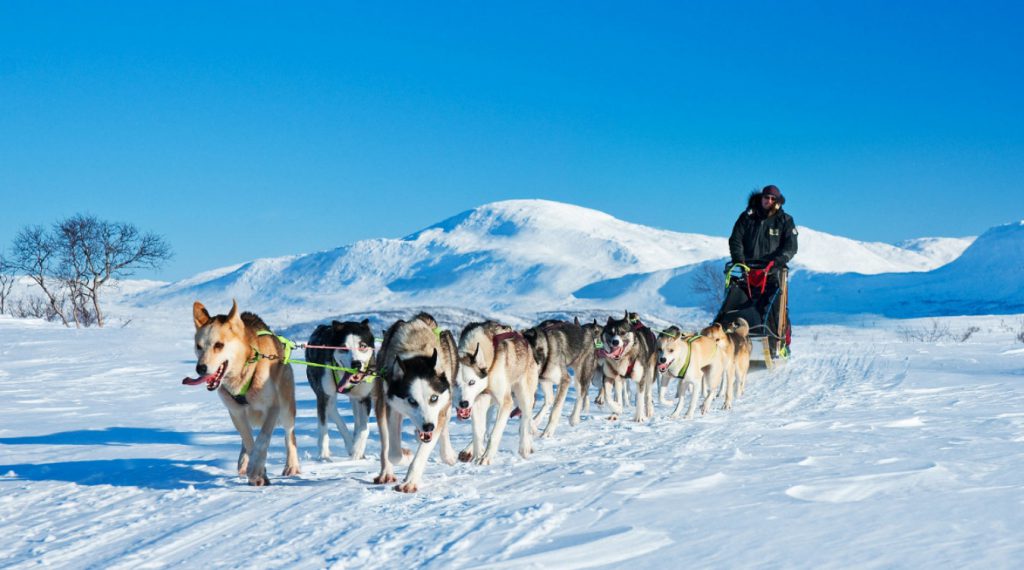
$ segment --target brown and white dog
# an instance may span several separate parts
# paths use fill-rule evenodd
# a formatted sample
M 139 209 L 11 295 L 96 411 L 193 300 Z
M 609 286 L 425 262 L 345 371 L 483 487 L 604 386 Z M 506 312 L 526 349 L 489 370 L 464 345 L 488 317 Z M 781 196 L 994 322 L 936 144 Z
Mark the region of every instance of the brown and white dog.
M 745 319 L 737 318 L 725 331 L 732 349 L 730 353 L 731 357 L 726 369 L 727 381 L 733 385 L 735 397 L 739 397 L 743 395 L 750 364 L 752 349 L 752 343 L 749 337 L 749 325 Z
M 300 467 L 294 430 L 296 411 L 294 380 L 291 366 L 283 362 L 284 348 L 274 334 L 257 335 L 270 329 L 257 315 L 246 312 L 240 314 L 234 301 L 229 314 L 212 317 L 198 300 L 193 307 L 195 330 L 196 371 L 201 376 L 196 379 L 186 378 L 183 383 L 191 385 L 206 383 L 208 390 L 217 391 L 242 439 L 242 444 L 237 466 L 239 474 L 247 477 L 250 485 L 259 486 L 270 484 L 265 465 L 272 432 L 278 424 L 285 429 L 286 463 L 282 476 L 299 475 Z M 252 426 L 260 426 L 258 435 L 254 440 Z
M 425 313 L 421 313 L 409 321 L 398 320 L 386 331 L 377 359 L 377 367 L 381 375 L 374 384 L 376 416 L 381 440 L 381 472 L 373 481 L 378 484 L 395 482 L 394 464 L 402 462 L 404 458 L 401 447 L 401 420 L 407 416 L 415 426 L 419 444 L 403 483 L 395 487 L 396 491 L 410 493 L 418 490 L 427 459 L 440 439 L 442 460 L 449 465 L 456 463 L 456 456 L 449 437 L 449 420 L 452 404 L 452 382 L 457 372 L 456 348 L 453 336 L 449 331 L 441 329 L 433 317 Z
M 508 326 L 491 321 L 480 323 L 471 323 L 464 328 L 460 337 L 458 352 L 459 369 L 456 376 L 454 401 L 459 419 L 472 419 L 473 437 L 471 444 L 459 454 L 460 461 L 469 461 L 475 457 L 479 465 L 490 465 L 497 453 L 504 430 L 513 408 L 513 397 L 522 410 L 532 410 L 538 382 L 538 367 L 531 346 L 523 336 Z M 520 419 L 519 438 L 519 454 L 527 459 L 532 452 L 532 427 L 530 413 L 525 413 Z M 495 421 L 486 437 L 486 450 L 484 444 L 488 409 L 492 401 L 498 405 Z
M 690 388 L 691 397 L 685 419 L 693 419 L 699 393 L 705 397 L 701 410 L 702 414 L 706 414 L 719 388 L 725 367 L 725 353 L 713 327 L 706 328 L 699 334 L 682 332 L 678 327 L 672 326 L 661 333 L 657 340 L 658 363 L 658 372 L 663 375 L 667 374 L 680 379 L 678 390 L 676 406 L 670 417 L 677 418 L 681 412 L 685 399 L 686 387 Z M 731 406 L 731 390 L 727 390 L 727 404 Z M 717 330 L 724 337 L 724 332 L 719 325 Z

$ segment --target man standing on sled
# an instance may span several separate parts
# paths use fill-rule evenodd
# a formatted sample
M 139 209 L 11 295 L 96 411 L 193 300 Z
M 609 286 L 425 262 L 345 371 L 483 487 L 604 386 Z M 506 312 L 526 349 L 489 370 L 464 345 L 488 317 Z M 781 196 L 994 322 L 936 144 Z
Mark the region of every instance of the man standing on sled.
M 760 193 L 754 192 L 749 196 L 747 209 L 740 215 L 733 228 L 729 243 L 732 266 L 747 270 L 742 287 L 730 287 L 725 301 L 715 321 L 727 326 L 738 317 L 743 317 L 756 329 L 750 310 L 757 311 L 756 322 L 763 325 L 763 331 L 774 339 L 772 356 L 778 356 L 782 347 L 788 352 L 789 338 L 789 325 L 785 313 L 785 298 L 780 299 L 780 278 L 785 278 L 788 263 L 796 253 L 798 232 L 791 216 L 782 209 L 786 199 L 775 185 L 767 185 Z

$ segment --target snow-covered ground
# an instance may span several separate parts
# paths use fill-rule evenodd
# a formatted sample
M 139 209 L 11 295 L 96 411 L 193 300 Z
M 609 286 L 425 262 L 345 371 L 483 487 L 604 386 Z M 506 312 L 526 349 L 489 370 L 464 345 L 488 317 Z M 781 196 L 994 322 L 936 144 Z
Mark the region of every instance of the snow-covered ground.
M 537 441 L 537 452 L 529 461 L 517 457 L 514 420 L 493 466 L 429 464 L 421 493 L 406 496 L 372 483 L 376 460 L 321 462 L 314 460 L 316 433 L 313 395 L 298 367 L 298 436 L 303 474 L 293 478 L 275 477 L 270 488 L 250 488 L 233 473 L 239 440 L 215 395 L 179 384 L 194 366 L 189 308 L 172 313 L 134 314 L 129 326 L 82 330 L 0 317 L 0 559 L 5 567 L 145 568 L 166 567 L 350 568 L 355 567 L 495 568 L 690 567 L 820 568 L 877 567 L 1013 568 L 1024 559 L 1024 478 L 1019 470 L 1024 439 L 1024 346 L 1014 338 L 1023 325 L 1021 316 L 943 318 L 935 322 L 955 333 L 980 328 L 965 342 L 906 342 L 903 329 L 931 329 L 933 320 L 895 321 L 865 317 L 844 325 L 796 326 L 793 358 L 781 370 L 754 369 L 746 393 L 731 412 L 716 409 L 695 421 L 670 420 L 664 407 L 650 423 L 609 422 L 598 407 L 576 428 L 563 424 L 554 439 Z M 272 472 L 283 469 L 283 445 L 279 430 L 268 461 Z M 469 442 L 469 425 L 456 423 L 453 436 L 457 449 Z M 380 448 L 372 425 L 370 453 Z

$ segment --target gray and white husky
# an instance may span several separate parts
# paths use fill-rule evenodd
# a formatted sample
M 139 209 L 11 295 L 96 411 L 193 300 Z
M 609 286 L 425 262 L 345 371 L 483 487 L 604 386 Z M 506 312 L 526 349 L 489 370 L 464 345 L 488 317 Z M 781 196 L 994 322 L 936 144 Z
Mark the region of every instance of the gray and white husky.
M 550 411 L 549 418 L 541 437 L 546 438 L 553 436 L 560 420 L 561 413 L 572 380 L 568 368 L 573 368 L 577 389 L 577 399 L 570 421 L 571 426 L 579 422 L 581 411 L 586 402 L 591 380 L 597 367 L 597 361 L 592 337 L 588 342 L 588 333 L 576 320 L 572 323 L 559 320 L 548 320 L 522 333 L 532 346 L 536 360 L 540 367 L 539 381 L 544 397 L 543 406 L 534 417 L 534 422 L 539 422 Z M 553 395 L 554 385 L 558 385 L 557 395 Z
M 513 399 L 523 409 L 532 410 L 538 379 L 538 367 L 530 345 L 524 337 L 509 326 L 491 321 L 467 324 L 460 336 L 458 355 L 459 366 L 455 384 L 456 413 L 460 420 L 472 419 L 473 437 L 471 444 L 458 455 L 460 460 L 469 461 L 475 457 L 478 464 L 490 465 L 496 455 L 504 430 L 513 408 Z M 527 459 L 532 452 L 532 440 L 533 426 L 527 413 L 520 419 L 519 440 L 519 454 Z M 488 409 L 492 401 L 498 405 L 495 421 L 486 437 L 486 450 L 484 446 Z
M 457 372 L 456 348 L 453 336 L 449 331 L 441 329 L 433 317 L 421 312 L 409 322 L 400 320 L 392 325 L 385 334 L 377 359 L 377 368 L 381 375 L 374 383 L 375 407 L 381 442 L 381 472 L 373 481 L 378 484 L 395 482 L 394 464 L 402 462 L 401 435 L 401 423 L 403 416 L 409 418 L 415 427 L 419 444 L 403 483 L 394 487 L 397 491 L 410 493 L 418 490 L 427 459 L 440 438 L 442 460 L 449 464 L 455 464 L 456 455 L 449 438 L 449 419 L 452 403 L 452 382 Z
M 305 357 L 309 362 L 345 368 L 356 371 L 339 371 L 310 366 L 306 368 L 307 379 L 316 396 L 319 433 L 318 444 L 321 461 L 331 460 L 327 420 L 329 418 L 334 422 L 344 441 L 347 452 L 354 459 L 363 459 L 368 435 L 368 425 L 374 379 L 373 360 L 375 352 L 373 334 L 367 319 L 360 322 L 345 322 L 333 321 L 331 325 L 318 325 L 309 339 L 309 345 L 340 347 L 335 349 L 319 348 L 306 348 Z M 354 418 L 354 438 L 337 410 L 337 398 L 339 393 L 348 395 Z
M 620 320 L 609 317 L 602 331 L 601 339 L 603 346 L 599 352 L 603 360 L 602 367 L 605 381 L 613 384 L 617 397 L 607 399 L 613 411 L 612 419 L 616 419 L 622 411 L 622 405 L 625 398 L 625 387 L 628 380 L 635 381 L 637 389 L 635 422 L 643 422 L 653 416 L 653 388 L 657 355 L 656 339 L 652 331 L 627 312 Z

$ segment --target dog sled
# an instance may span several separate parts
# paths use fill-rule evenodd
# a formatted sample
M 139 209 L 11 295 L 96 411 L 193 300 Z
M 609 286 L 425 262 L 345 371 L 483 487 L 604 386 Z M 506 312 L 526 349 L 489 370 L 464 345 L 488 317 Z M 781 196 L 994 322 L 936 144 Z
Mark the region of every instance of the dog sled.
M 749 336 L 755 344 L 760 339 L 763 349 L 761 353 L 766 366 L 770 369 L 790 355 L 791 326 L 788 314 L 788 268 L 777 267 L 772 263 L 762 266 L 751 266 L 731 262 L 725 269 L 725 298 L 715 320 L 728 330 L 738 318 L 744 318 L 750 326 Z M 752 358 L 758 353 L 755 349 Z

